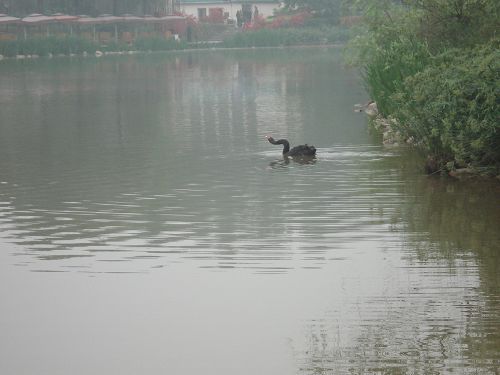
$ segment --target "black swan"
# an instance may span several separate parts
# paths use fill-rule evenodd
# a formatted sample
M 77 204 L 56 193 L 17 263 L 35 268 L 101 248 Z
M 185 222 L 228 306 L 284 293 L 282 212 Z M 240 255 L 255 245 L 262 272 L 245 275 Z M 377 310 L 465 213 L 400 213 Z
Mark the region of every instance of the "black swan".
M 316 148 L 313 146 L 306 145 L 308 144 L 296 146 L 290 149 L 290 145 L 288 140 L 284 139 L 274 140 L 274 138 L 270 136 L 266 136 L 267 140 L 272 144 L 277 145 L 283 145 L 283 156 L 288 157 L 314 157 L 316 153 Z

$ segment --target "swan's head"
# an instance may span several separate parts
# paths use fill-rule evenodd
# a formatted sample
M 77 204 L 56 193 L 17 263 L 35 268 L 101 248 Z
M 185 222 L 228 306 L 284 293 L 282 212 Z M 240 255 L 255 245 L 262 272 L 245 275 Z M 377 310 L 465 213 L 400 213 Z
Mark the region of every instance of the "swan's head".
M 268 135 L 266 135 L 266 139 L 271 143 L 274 143 L 274 138 L 272 136 Z

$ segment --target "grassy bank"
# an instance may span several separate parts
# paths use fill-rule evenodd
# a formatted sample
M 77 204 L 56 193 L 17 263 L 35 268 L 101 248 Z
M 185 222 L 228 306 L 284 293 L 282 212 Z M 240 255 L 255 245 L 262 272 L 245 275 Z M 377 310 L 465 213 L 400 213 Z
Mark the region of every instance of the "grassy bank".
M 261 29 L 253 31 L 248 31 L 240 32 L 224 40 L 223 46 L 228 48 L 239 47 L 269 47 L 286 46 L 315 44 L 327 44 L 344 42 L 348 41 L 349 33 L 348 29 L 341 27 L 326 27 L 322 28 L 302 27 L 300 28 L 289 28 Z
M 0 41 L 0 55 L 9 58 L 21 55 L 26 56 L 74 55 L 80 55 L 85 53 L 92 54 L 97 51 L 108 52 L 141 51 L 165 51 L 212 47 L 214 46 L 208 42 L 200 41 L 196 43 L 190 43 L 157 37 L 138 38 L 131 44 L 120 42 L 111 41 L 105 44 L 94 42 L 90 40 L 74 36 L 60 37 L 53 37 L 33 38 L 22 40 Z M 344 43 L 348 40 L 349 30 L 343 27 L 324 27 L 320 28 L 306 27 L 299 28 L 266 29 L 243 31 L 229 34 L 218 46 L 225 48 L 266 47 Z
M 187 43 L 158 37 L 138 38 L 131 44 L 111 41 L 105 44 L 100 44 L 87 39 L 71 36 L 65 37 L 55 37 L 33 38 L 21 40 L 0 41 L 0 55 L 8 58 L 23 55 L 38 56 L 43 57 L 53 55 L 80 55 L 85 53 L 92 54 L 99 50 L 103 52 L 142 51 L 162 51 L 186 49 L 188 47 Z
M 62 38 L 56 37 L 34 38 L 23 40 L 18 40 L 0 41 L 0 54 L 6 57 L 14 57 L 20 55 L 27 55 L 48 56 L 49 54 L 56 55 L 62 54 L 66 55 L 75 54 L 81 54 L 84 52 L 93 53 L 99 48 L 98 44 L 82 38 L 69 36 Z
M 392 111 L 401 132 L 419 140 L 425 148 L 438 169 L 445 168 L 449 170 L 456 168 L 473 167 L 480 171 L 496 173 L 500 171 L 500 40 L 493 40 L 487 43 L 468 49 L 454 48 L 434 56 L 422 70 L 406 78 L 402 87 L 390 95 L 395 107 Z
M 392 124 L 404 138 L 409 139 L 428 155 L 426 170 L 431 173 L 442 171 L 447 172 L 466 168 L 495 175 L 500 174 L 500 41 L 495 32 L 500 6 L 492 0 L 474 1 L 457 8 L 451 0 L 430 0 L 431 8 L 421 8 L 417 6 L 393 6 L 384 12 L 366 8 L 364 31 L 351 42 L 351 51 L 357 54 L 355 59 L 363 68 L 367 90 L 375 101 L 382 116 L 392 119 Z M 438 19 L 447 21 L 437 23 Z

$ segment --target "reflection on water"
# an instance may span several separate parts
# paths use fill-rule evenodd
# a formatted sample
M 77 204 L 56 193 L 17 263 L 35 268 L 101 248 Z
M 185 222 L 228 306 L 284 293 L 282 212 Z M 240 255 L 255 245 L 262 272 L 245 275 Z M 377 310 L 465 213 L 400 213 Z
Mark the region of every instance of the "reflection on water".
M 357 290 L 357 296 L 340 293 L 343 300 L 339 301 L 321 317 L 309 324 L 307 350 L 298 354 L 302 368 L 312 373 L 343 373 L 347 369 L 354 373 L 416 373 L 423 374 L 456 372 L 466 374 L 498 374 L 500 333 L 498 329 L 500 305 L 500 259 L 499 246 L 500 242 L 498 201 L 500 186 L 495 181 L 460 181 L 411 175 L 413 166 L 410 160 L 398 160 L 401 164 L 400 176 L 404 182 L 399 188 L 399 194 L 405 199 L 391 215 L 392 230 L 400 234 L 399 243 L 383 245 L 383 262 L 390 272 L 374 273 L 369 271 L 357 272 L 342 279 L 342 291 Z M 370 284 L 380 284 L 382 288 L 374 287 Z
M 372 198 L 372 190 L 387 183 L 385 176 L 375 176 L 368 170 L 360 170 L 361 165 L 368 166 L 387 152 L 373 146 L 357 147 L 356 152 L 341 146 L 336 149 L 321 149 L 324 158 L 306 163 L 280 158 L 268 152 L 204 158 L 195 162 L 200 169 L 196 174 L 174 178 L 164 166 L 157 165 L 149 171 L 134 171 L 130 180 L 115 184 L 124 174 L 118 173 L 85 182 L 77 170 L 35 187 L 23 187 L 5 182 L 3 189 L 3 219 L 4 236 L 7 241 L 22 246 L 16 263 L 34 269 L 75 271 L 75 267 L 81 267 L 83 272 L 118 271 L 130 267 L 124 261 L 132 262 L 131 267 L 142 270 L 189 258 L 203 268 L 220 267 L 253 268 L 260 272 L 282 272 L 295 267 L 319 267 L 324 261 L 324 254 L 332 248 L 332 240 L 337 248 L 354 238 L 371 240 L 386 236 L 387 223 L 370 213 L 383 203 L 386 211 L 392 210 L 384 203 Z M 186 178 L 183 185 L 177 187 L 177 180 Z M 76 257 L 92 259 L 79 259 L 76 265 L 71 260 Z M 121 262 L 114 265 L 99 262 Z M 345 184 L 357 185 L 355 190 Z M 303 254 L 301 261 L 295 258 Z
M 421 176 L 413 155 L 403 150 L 382 148 L 369 137 L 363 117 L 351 111 L 353 104 L 365 100 L 357 75 L 343 67 L 337 50 L 213 52 L 68 61 L 8 62 L 0 66 L 0 244 L 3 278 L 0 293 L 8 308 L 3 315 L 7 340 L 0 339 L 0 369 L 7 373 L 68 373 L 61 363 L 14 360 L 25 351 L 36 359 L 40 349 L 32 337 L 46 337 L 52 351 L 64 352 L 81 373 L 96 373 L 97 351 L 88 363 L 65 349 L 69 346 L 108 351 L 111 345 L 123 359 L 133 349 L 152 372 L 195 373 L 201 369 L 214 373 L 320 373 L 496 373 L 499 363 L 500 329 L 499 184 L 491 181 L 461 182 Z M 263 136 L 270 133 L 297 143 L 315 144 L 319 157 L 306 163 L 284 158 Z M 128 319 L 112 323 L 118 331 L 134 331 L 139 346 L 132 348 L 108 332 L 109 314 L 125 315 Z M 73 288 L 88 296 L 85 306 L 108 306 L 106 311 L 61 313 L 84 302 Z M 108 366 L 110 372 L 129 373 L 142 372 L 126 361 Z M 155 307 L 144 328 L 141 305 Z M 64 335 L 74 322 L 81 330 L 76 339 Z M 246 370 L 237 366 L 251 358 L 262 359 Z M 30 325 L 39 315 L 51 331 Z M 66 296 L 64 302 L 49 304 L 53 292 Z M 88 275 L 104 296 L 89 292 Z M 26 311 L 19 307 L 42 301 Z M 112 284 L 109 276 L 123 277 Z M 95 336 L 102 343 L 89 345 Z
M 282 56 L 261 59 L 215 55 L 208 59 L 196 54 L 151 63 L 148 70 L 141 70 L 141 58 L 126 61 L 82 62 L 72 66 L 62 65 L 64 75 L 49 67 L 17 69 L 5 79 L 8 88 L 1 95 L 14 110 L 7 111 L 2 163 L 5 182 L 2 190 L 5 238 L 23 248 L 16 263 L 49 270 L 81 267 L 83 272 L 120 271 L 126 261 L 133 261 L 131 267 L 143 271 L 178 258 L 200 260 L 200 267 L 242 267 L 281 272 L 293 266 L 289 242 L 297 247 L 301 238 L 314 236 L 299 233 L 301 225 L 294 225 L 294 240 L 280 238 L 290 230 L 298 205 L 307 205 L 311 193 L 317 196 L 310 203 L 310 213 L 316 207 L 317 222 L 326 222 L 318 195 L 327 199 L 333 194 L 327 178 L 311 185 L 312 171 L 305 173 L 280 158 L 278 164 L 289 167 L 291 175 L 273 178 L 268 167 L 281 155 L 262 140 L 268 131 L 318 143 L 325 132 L 337 132 L 320 124 L 327 111 L 319 102 L 311 106 L 310 97 L 338 96 L 337 91 L 347 86 L 352 93 L 336 101 L 339 119 L 328 122 L 340 124 L 355 117 L 346 109 L 359 94 L 352 89 L 358 83 L 352 75 L 323 57 L 316 64 L 318 69 L 335 68 L 342 77 L 334 88 L 324 84 L 311 93 L 310 83 L 319 73 L 309 68 L 303 56 L 294 63 L 285 65 L 276 63 Z M 324 172 L 340 167 L 332 151 L 325 150 Z M 319 124 L 319 131 L 306 131 L 299 117 L 317 115 L 312 122 Z M 363 124 L 359 123 L 354 133 L 366 139 Z M 28 111 L 14 107 L 26 104 L 21 98 L 31 104 Z M 333 135 L 325 147 L 340 141 Z M 77 262 L 65 261 L 85 257 Z

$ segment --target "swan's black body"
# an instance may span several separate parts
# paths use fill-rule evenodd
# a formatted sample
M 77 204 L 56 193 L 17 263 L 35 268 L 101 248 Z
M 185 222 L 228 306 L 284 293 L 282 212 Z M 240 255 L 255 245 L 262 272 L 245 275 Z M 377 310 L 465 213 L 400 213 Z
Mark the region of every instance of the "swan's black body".
M 267 139 L 271 144 L 278 145 L 283 145 L 283 156 L 290 157 L 314 157 L 316 153 L 316 150 L 314 146 L 306 145 L 308 144 L 296 146 L 290 149 L 290 145 L 288 140 L 284 139 L 274 140 L 273 137 L 268 136 Z

